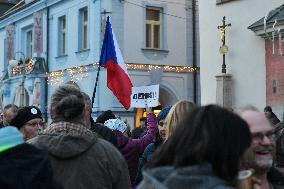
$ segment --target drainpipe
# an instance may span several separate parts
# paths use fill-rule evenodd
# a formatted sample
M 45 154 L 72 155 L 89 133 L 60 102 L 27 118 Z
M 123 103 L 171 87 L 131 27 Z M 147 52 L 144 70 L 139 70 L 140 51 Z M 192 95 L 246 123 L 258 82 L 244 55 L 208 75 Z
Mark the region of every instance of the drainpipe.
M 47 7 L 47 32 L 46 39 L 47 37 L 46 48 L 47 48 L 46 53 L 46 60 L 45 65 L 46 73 L 50 72 L 49 71 L 48 64 L 49 66 L 49 26 L 50 28 L 49 19 L 49 7 Z M 48 79 L 46 75 L 45 80 L 45 104 L 46 102 L 45 107 L 45 120 L 47 123 L 48 119 L 48 112 L 47 114 L 48 110 L 48 83 L 47 81 Z
M 195 0 L 192 0 L 192 43 L 193 41 L 192 47 L 193 63 L 193 67 L 195 67 L 197 66 L 196 61 L 197 61 L 196 54 L 196 8 L 196 4 Z M 193 99 L 194 103 L 198 104 L 197 95 L 197 73 L 195 72 L 193 72 Z

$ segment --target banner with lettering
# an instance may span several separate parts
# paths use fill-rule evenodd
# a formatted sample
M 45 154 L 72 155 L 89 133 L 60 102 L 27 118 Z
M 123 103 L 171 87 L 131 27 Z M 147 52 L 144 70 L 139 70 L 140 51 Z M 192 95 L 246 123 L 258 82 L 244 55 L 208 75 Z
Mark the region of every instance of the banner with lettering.
M 153 85 L 149 86 L 144 86 L 136 87 L 132 87 L 131 103 L 131 107 L 140 108 L 145 108 L 146 106 L 150 107 L 154 107 L 158 106 L 159 94 L 159 85 Z
M 43 22 L 43 16 L 42 12 L 36 12 L 33 14 L 34 22 L 34 52 L 37 53 L 42 53 L 43 51 L 43 25 L 42 20 Z
M 15 31 L 15 27 L 12 23 L 11 25 L 7 25 L 5 28 L 6 32 L 5 46 L 6 58 L 8 60 L 10 60 L 14 58 L 14 39 Z

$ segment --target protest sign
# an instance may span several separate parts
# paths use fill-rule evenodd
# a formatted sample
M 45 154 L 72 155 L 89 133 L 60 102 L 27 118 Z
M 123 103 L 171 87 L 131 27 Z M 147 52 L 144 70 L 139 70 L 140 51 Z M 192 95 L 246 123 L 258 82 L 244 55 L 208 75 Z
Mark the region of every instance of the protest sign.
M 159 85 L 153 85 L 149 86 L 133 87 L 132 88 L 131 103 L 131 107 L 140 108 L 145 108 L 146 106 L 150 107 L 154 107 L 158 106 L 159 92 Z

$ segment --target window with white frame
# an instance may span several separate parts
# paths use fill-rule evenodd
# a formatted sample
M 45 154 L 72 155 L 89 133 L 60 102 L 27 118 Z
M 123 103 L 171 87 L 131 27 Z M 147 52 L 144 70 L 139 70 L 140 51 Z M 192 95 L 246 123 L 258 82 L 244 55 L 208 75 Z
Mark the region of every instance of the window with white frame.
M 33 35 L 32 30 L 28 30 L 30 31 L 27 31 L 26 36 L 26 46 L 27 44 L 26 48 L 27 52 L 26 51 L 26 56 L 29 58 L 31 58 L 33 53 Z
M 80 9 L 79 16 L 79 36 L 80 34 L 79 39 L 79 50 L 83 50 L 88 48 L 88 11 L 87 7 Z
M 60 17 L 59 16 L 58 22 L 59 30 L 58 35 L 59 33 L 58 48 L 58 52 L 59 56 L 62 56 L 66 54 L 66 17 L 65 15 Z
M 146 48 L 159 49 L 161 49 L 162 45 L 162 22 L 162 8 L 152 7 L 147 7 L 146 10 Z

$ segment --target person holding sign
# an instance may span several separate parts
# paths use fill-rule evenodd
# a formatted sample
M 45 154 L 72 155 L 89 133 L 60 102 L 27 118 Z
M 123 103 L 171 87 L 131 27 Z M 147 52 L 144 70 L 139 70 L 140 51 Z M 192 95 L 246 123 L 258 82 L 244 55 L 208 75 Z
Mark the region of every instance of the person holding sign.
M 118 148 L 125 158 L 128 164 L 128 166 L 132 188 L 134 188 L 135 180 L 137 172 L 139 158 L 142 154 L 147 145 L 151 143 L 153 140 L 155 136 L 158 131 L 156 118 L 150 107 L 149 109 L 147 106 L 147 130 L 146 134 L 142 137 L 137 139 L 133 139 L 133 138 L 127 136 L 127 127 L 125 123 L 121 120 L 119 119 L 110 119 L 105 122 L 104 125 L 113 130 L 115 133 L 117 141 L 117 146 Z

